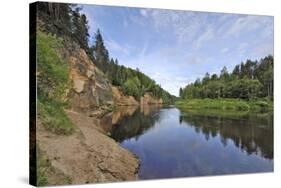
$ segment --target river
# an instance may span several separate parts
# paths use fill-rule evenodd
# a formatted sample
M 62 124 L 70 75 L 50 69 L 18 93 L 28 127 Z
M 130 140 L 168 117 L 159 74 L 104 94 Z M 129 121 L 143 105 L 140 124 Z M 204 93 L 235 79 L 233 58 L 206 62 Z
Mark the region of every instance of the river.
M 213 111 L 206 112 L 183 111 L 173 106 L 164 108 L 157 106 L 146 106 L 141 108 L 136 108 L 126 113 L 123 117 L 118 119 L 111 127 L 110 132 L 111 137 L 121 144 L 120 145 L 138 156 L 141 162 L 140 166 L 139 175 L 139 179 L 149 179 L 198 176 L 232 174 L 243 173 L 273 172 L 273 115 L 269 113 L 260 114 L 238 113 L 217 113 Z M 114 113 L 121 114 L 118 110 Z

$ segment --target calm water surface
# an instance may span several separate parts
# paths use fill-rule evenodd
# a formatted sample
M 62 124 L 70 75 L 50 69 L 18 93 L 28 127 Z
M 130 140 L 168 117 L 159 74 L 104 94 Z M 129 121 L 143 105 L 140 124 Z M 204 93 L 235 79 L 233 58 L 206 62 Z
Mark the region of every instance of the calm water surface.
M 125 148 L 138 156 L 141 162 L 139 174 L 139 179 L 146 179 L 195 176 L 214 175 L 240 173 L 269 172 L 273 171 L 273 118 L 272 114 L 217 114 L 213 112 L 190 112 L 182 111 L 174 107 L 164 108 L 153 106 L 147 106 L 140 109 L 134 109 L 129 112 L 123 113 L 123 118 L 117 118 L 111 128 L 110 132 L 111 136 Z M 119 117 L 122 112 L 118 112 Z

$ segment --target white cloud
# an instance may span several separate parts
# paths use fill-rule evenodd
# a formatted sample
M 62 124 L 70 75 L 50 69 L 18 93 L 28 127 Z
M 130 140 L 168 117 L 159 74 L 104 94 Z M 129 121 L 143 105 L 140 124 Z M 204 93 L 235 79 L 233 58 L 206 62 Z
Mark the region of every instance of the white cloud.
M 160 72 L 156 72 L 150 77 L 153 79 L 159 84 L 160 84 L 162 88 L 169 92 L 171 94 L 177 96 L 179 96 L 179 89 L 180 87 L 184 87 L 188 84 L 192 82 L 194 80 L 191 80 L 186 77 L 176 76 L 167 74 L 169 73 L 164 74 L 158 73 Z
M 195 48 L 199 49 L 197 48 L 199 48 L 205 43 L 211 40 L 215 37 L 213 27 L 209 26 L 202 35 L 201 35 L 196 39 L 194 40 L 194 44 Z
M 110 40 L 105 40 L 105 44 L 108 49 L 111 50 L 117 51 L 126 55 L 129 55 L 129 48 L 121 45 L 116 42 L 116 41 L 109 39 Z
M 259 29 L 264 29 L 271 25 L 272 21 L 271 17 L 263 16 L 258 16 L 248 15 L 246 16 L 241 16 L 236 19 L 232 20 L 234 21 L 229 22 L 229 27 L 225 32 L 224 30 L 225 34 L 226 37 L 233 36 L 237 37 L 238 36 L 243 33 L 248 32 Z
M 186 62 L 185 60 L 184 65 L 189 65 L 187 66 L 192 65 L 204 63 L 208 63 L 207 64 L 211 62 L 212 60 L 212 58 L 210 57 L 206 57 L 198 56 L 195 54 L 189 54 L 188 56 L 187 54 Z
M 141 11 L 140 11 L 142 15 L 149 19 L 149 21 L 158 32 L 160 32 L 164 29 L 168 29 L 172 31 L 175 35 L 178 42 L 181 42 L 192 41 L 199 31 L 202 26 L 202 21 L 206 18 L 205 14 L 197 14 L 193 12 L 181 11 L 166 10 L 154 9 L 141 9 Z

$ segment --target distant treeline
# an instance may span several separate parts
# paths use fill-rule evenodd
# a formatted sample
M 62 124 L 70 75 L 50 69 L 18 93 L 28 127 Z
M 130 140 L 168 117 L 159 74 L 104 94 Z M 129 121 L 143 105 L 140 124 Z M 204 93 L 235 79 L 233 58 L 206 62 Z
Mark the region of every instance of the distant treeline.
M 231 74 L 228 72 L 226 67 L 222 68 L 220 75 L 215 74 L 211 75 L 208 73 L 201 79 L 198 78 L 194 83 L 188 84 L 185 88 L 180 88 L 179 92 L 182 99 L 199 98 L 234 98 L 247 99 L 247 100 L 264 97 L 267 97 L 273 100 L 273 65 L 274 59 L 272 55 L 270 55 L 265 57 L 258 61 L 247 60 L 247 61 L 235 66 Z
M 165 103 L 174 102 L 172 101 L 176 98 L 166 91 L 152 79 L 143 73 L 138 69 L 135 70 L 118 64 L 118 60 L 111 58 L 108 51 L 105 46 L 102 35 L 99 29 L 92 35 L 96 37 L 93 45 L 89 45 L 89 27 L 87 18 L 85 14 L 81 13 L 82 8 L 74 4 L 60 3 L 54 3 L 40 2 L 38 5 L 38 14 L 39 20 L 42 20 L 46 31 L 68 40 L 70 39 L 80 45 L 80 47 L 84 49 L 88 55 L 99 69 L 104 72 L 113 85 L 120 87 L 125 94 L 133 96 L 138 100 L 144 93 L 148 92 L 155 97 L 162 98 Z

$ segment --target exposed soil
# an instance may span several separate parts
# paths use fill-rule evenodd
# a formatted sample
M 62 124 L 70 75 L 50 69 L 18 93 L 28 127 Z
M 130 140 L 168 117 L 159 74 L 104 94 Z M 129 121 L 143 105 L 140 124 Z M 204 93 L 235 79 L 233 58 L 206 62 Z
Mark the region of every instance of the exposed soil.
M 91 118 L 83 114 L 71 111 L 66 111 L 69 117 L 77 127 L 77 130 L 71 136 L 59 135 L 47 131 L 39 122 L 37 129 L 37 142 L 40 148 L 46 155 L 50 161 L 53 169 L 61 173 L 70 180 L 71 184 L 78 184 L 100 182 L 108 182 L 129 180 L 133 180 L 137 179 L 137 174 L 139 163 L 137 157 L 122 147 L 112 139 L 106 135 L 96 125 L 97 121 L 95 118 Z M 57 184 L 65 184 L 65 180 L 61 182 L 56 176 L 57 173 L 49 173 L 47 174 L 50 185 Z

